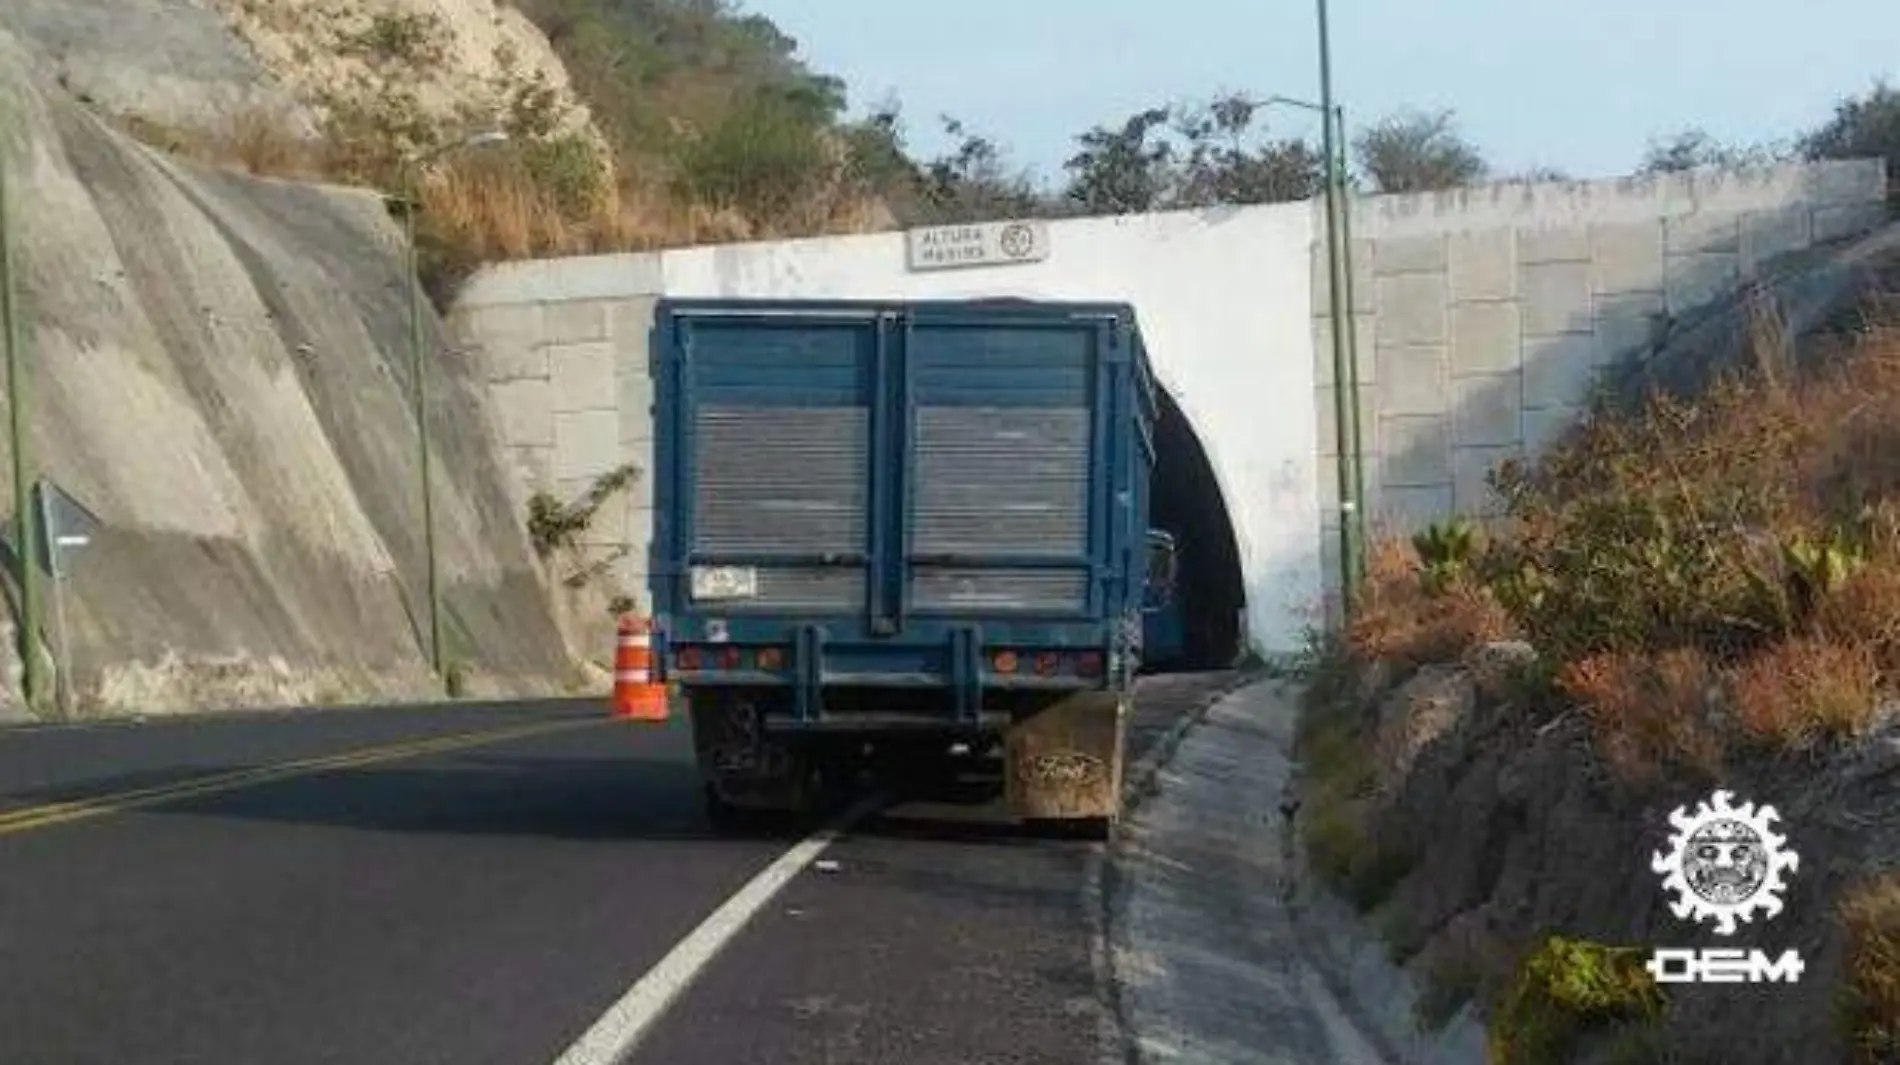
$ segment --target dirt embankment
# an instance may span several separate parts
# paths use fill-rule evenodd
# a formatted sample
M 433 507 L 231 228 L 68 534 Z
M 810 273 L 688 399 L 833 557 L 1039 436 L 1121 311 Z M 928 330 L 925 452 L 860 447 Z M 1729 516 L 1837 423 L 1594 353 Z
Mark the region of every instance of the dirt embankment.
M 1482 667 L 1432 667 L 1394 688 L 1373 682 L 1362 699 L 1339 703 L 1309 719 L 1307 758 L 1326 765 L 1328 743 L 1368 743 L 1379 753 L 1362 805 L 1344 814 L 1336 797 L 1309 790 L 1303 828 L 1307 844 L 1383 931 L 1395 957 L 1432 988 L 1421 1024 L 1440 1024 L 1476 1004 L 1507 1053 L 1499 1062 L 1646 1062 L 1799 1065 L 1886 1059 L 1853 1057 L 1841 1015 L 1851 966 L 1841 904 L 1852 886 L 1900 857 L 1900 728 L 1816 762 L 1769 760 L 1732 768 L 1722 785 L 1743 800 L 1774 805 L 1789 847 L 1801 856 L 1781 914 L 1726 937 L 1674 917 L 1651 856 L 1672 851 L 1670 811 L 1685 804 L 1692 811 L 1710 792 L 1704 783 L 1677 779 L 1641 789 L 1624 787 L 1596 754 L 1590 727 L 1579 714 L 1531 714 L 1507 683 L 1485 682 Z M 1797 985 L 1679 985 L 1668 989 L 1660 1017 L 1613 986 L 1658 947 L 1799 950 L 1808 969 Z M 1598 1008 L 1541 1003 L 1530 961 L 1552 936 L 1631 953 L 1599 970 L 1587 960 L 1559 978 L 1607 985 Z M 1526 1007 L 1512 1009 L 1511 998 L 1528 993 Z
M 30 463 L 97 513 L 105 528 L 75 559 L 66 597 L 77 700 L 82 711 L 123 711 L 399 696 L 428 691 L 423 549 L 415 423 L 410 406 L 407 283 L 397 230 L 373 193 L 247 179 L 170 160 L 116 132 L 32 65 L 27 49 L 0 27 L 0 106 L 8 116 L 0 146 L 15 183 L 15 234 L 25 322 Z M 472 371 L 451 351 L 432 315 L 426 329 L 432 377 L 430 420 L 448 657 L 473 690 L 558 691 L 568 666 L 520 514 L 512 509 Z M 19 714 L 18 667 L 10 648 L 12 713 Z
M 1761 290 L 1714 311 L 1618 379 L 1671 393 L 1644 403 L 1609 403 L 1535 467 L 1499 476 L 1508 512 L 1490 526 L 1447 523 L 1381 549 L 1351 625 L 1319 654 L 1301 732 L 1301 838 L 1315 870 L 1380 926 L 1394 956 L 1431 985 L 1420 1023 L 1478 1016 L 1488 1025 L 1494 1064 L 1887 1065 L 1900 1060 L 1900 624 L 1900 329 L 1881 320 L 1900 256 L 1900 227 L 1816 254 Z M 1781 835 L 1799 863 L 1784 873 L 1783 909 L 1754 909 L 1729 935 L 1676 902 L 1654 860 L 1677 855 L 1741 877 L 1743 849 L 1679 847 L 1676 808 L 1694 818 L 1717 790 L 1776 811 L 1752 875 L 1768 880 Z M 1797 951 L 1806 965 L 1797 983 L 1657 983 L 1643 966 L 1657 948 Z

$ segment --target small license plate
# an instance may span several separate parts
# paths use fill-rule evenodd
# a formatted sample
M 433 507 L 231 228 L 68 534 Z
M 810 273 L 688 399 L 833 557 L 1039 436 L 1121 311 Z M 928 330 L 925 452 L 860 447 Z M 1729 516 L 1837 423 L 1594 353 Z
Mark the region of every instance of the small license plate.
M 691 572 L 691 596 L 697 601 L 747 599 L 757 597 L 757 570 L 751 567 L 694 567 Z

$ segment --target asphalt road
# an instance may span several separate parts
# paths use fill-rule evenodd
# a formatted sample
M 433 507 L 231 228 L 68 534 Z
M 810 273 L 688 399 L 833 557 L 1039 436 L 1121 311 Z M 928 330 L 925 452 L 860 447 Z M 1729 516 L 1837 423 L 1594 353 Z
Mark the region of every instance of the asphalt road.
M 0 731 L 0 1063 L 28 1065 L 111 1063 L 550 1063 L 714 910 L 795 842 L 789 838 L 714 838 L 702 819 L 684 721 L 657 727 L 606 722 L 599 703 L 572 702 L 264 716 L 66 730 Z M 1095 916 L 1084 888 L 1094 846 L 906 817 L 900 808 L 862 822 L 772 898 L 683 991 L 642 1042 L 635 1063 L 1019 1063 L 1097 1065 L 1105 1046 L 1093 962 Z M 1145 688 L 1132 733 L 1136 758 L 1225 678 L 1161 678 Z

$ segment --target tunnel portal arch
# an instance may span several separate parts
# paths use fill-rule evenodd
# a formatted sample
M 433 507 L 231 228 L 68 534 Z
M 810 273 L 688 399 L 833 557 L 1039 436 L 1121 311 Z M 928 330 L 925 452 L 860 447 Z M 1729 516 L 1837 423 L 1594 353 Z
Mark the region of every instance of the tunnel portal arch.
M 1185 629 L 1182 655 L 1171 661 L 1155 663 L 1152 671 L 1160 673 L 1223 669 L 1234 665 L 1241 653 L 1241 617 L 1245 602 L 1244 584 L 1234 527 L 1220 485 L 1198 435 L 1167 388 L 1156 388 L 1155 463 L 1152 479 L 1150 525 L 1174 536 L 1180 561 L 1176 586 Z

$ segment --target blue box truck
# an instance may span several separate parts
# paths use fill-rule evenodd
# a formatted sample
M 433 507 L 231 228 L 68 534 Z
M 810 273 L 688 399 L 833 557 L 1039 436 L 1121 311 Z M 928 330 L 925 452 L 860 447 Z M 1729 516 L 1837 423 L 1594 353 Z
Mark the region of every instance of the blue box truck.
M 810 809 L 840 779 L 872 767 L 918 774 L 955 752 L 999 767 L 1010 812 L 1022 821 L 1079 821 L 1105 832 L 1119 818 L 1123 754 L 1133 677 L 1141 662 L 1144 611 L 1167 606 L 1168 596 L 1149 576 L 1173 574 L 1172 540 L 1148 530 L 1156 388 L 1134 312 L 1128 305 L 1004 300 L 867 302 L 669 299 L 658 304 L 652 341 L 655 430 L 654 533 L 649 569 L 663 674 L 690 719 L 708 808 L 721 822 L 753 809 Z

